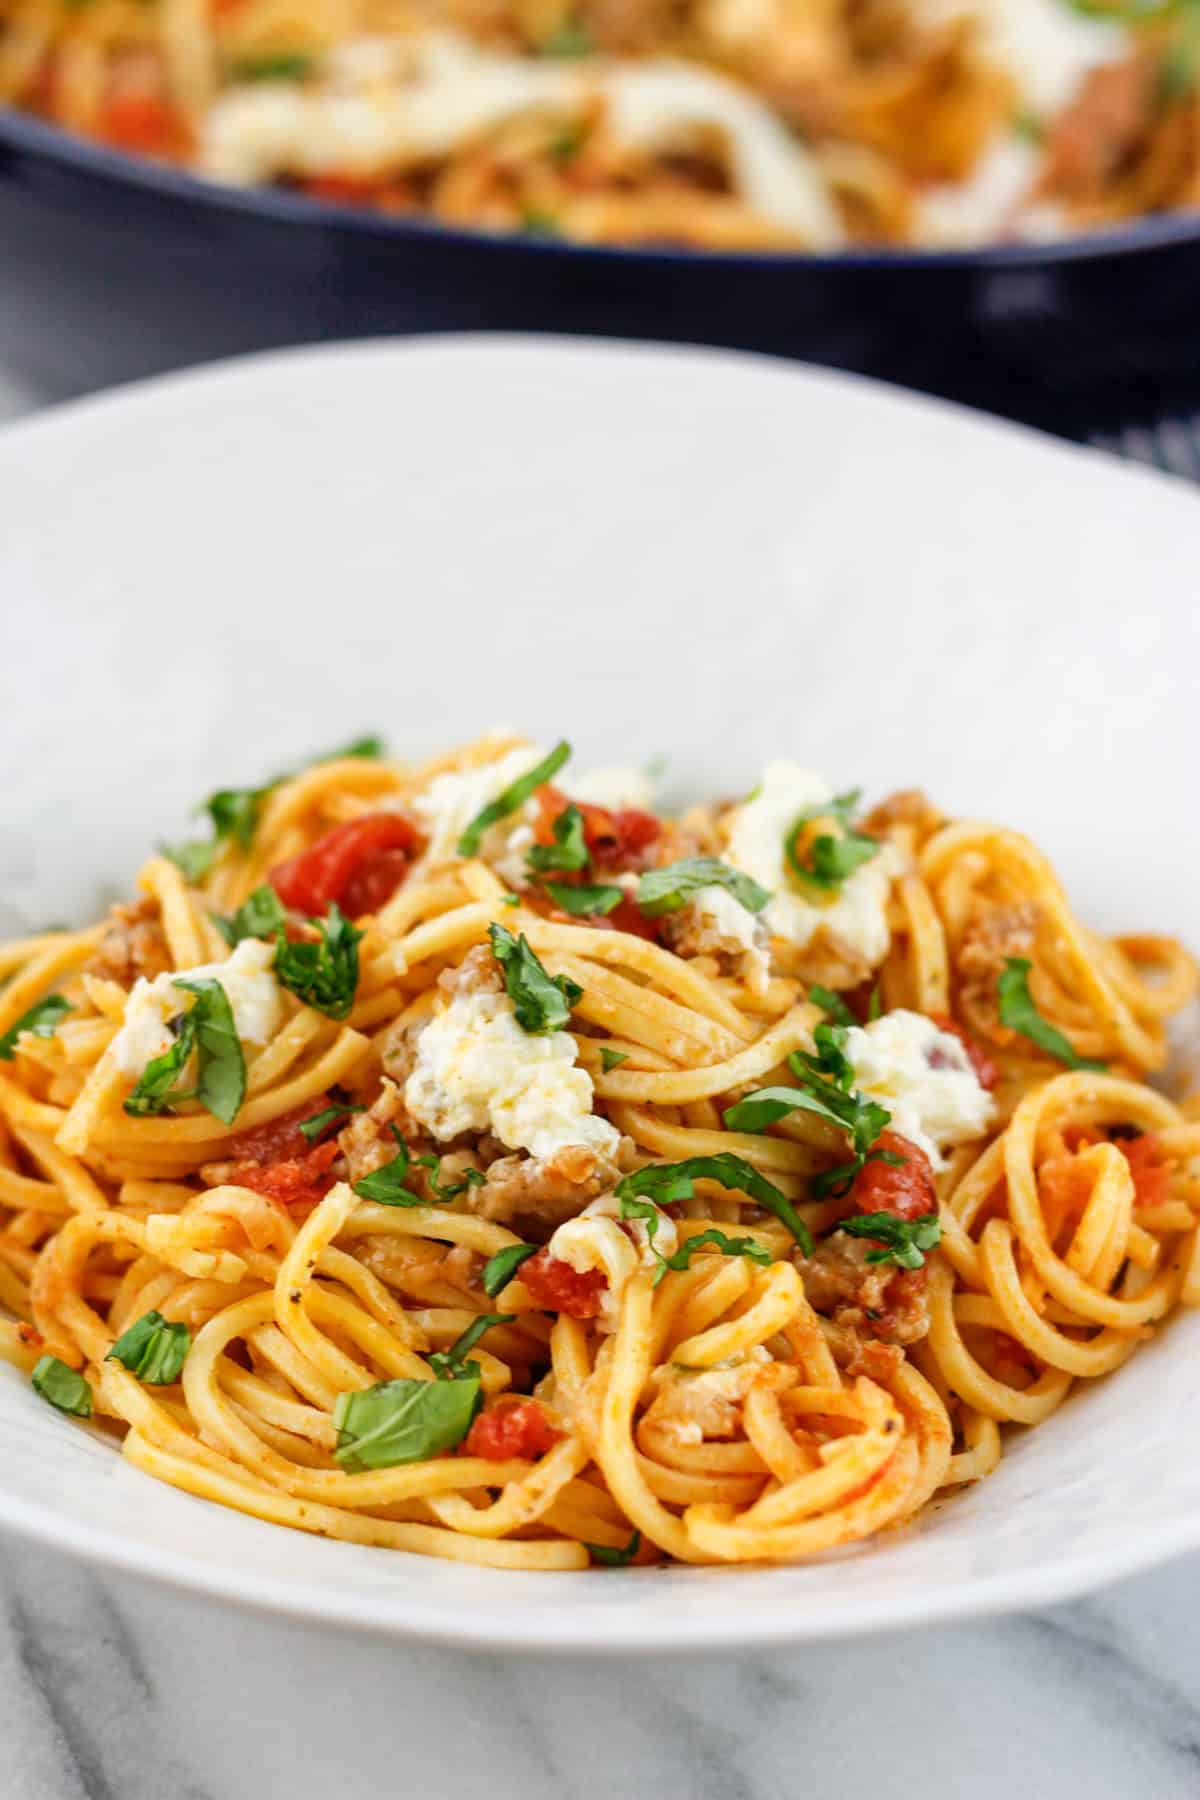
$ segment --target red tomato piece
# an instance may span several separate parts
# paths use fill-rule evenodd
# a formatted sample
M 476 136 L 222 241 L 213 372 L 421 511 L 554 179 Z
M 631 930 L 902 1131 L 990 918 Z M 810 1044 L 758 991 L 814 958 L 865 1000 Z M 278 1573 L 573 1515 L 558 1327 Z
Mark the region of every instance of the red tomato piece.
M 340 1153 L 336 1139 L 318 1145 L 300 1157 L 263 1164 L 250 1161 L 235 1164 L 228 1178 L 232 1184 L 247 1187 L 286 1207 L 298 1204 L 313 1205 L 322 1200 L 333 1184 L 330 1166 Z
M 299 1129 L 300 1124 L 328 1108 L 331 1103 L 327 1093 L 316 1096 L 277 1118 L 243 1132 L 231 1139 L 228 1149 L 229 1160 L 264 1165 L 278 1161 L 305 1157 L 312 1147 Z
M 847 1214 L 885 1212 L 903 1220 L 912 1220 L 937 1210 L 937 1201 L 931 1165 L 924 1152 L 901 1134 L 885 1129 L 872 1147 L 904 1158 L 898 1165 L 877 1160 L 869 1160 L 856 1177 L 847 1201 Z
M 549 1451 L 562 1435 L 552 1424 L 540 1404 L 531 1398 L 490 1407 L 476 1418 L 463 1444 L 464 1454 L 497 1461 L 513 1458 L 536 1459 Z
M 1144 1134 L 1134 1138 L 1118 1140 L 1117 1145 L 1129 1165 L 1134 1184 L 1136 1206 L 1142 1208 L 1160 1205 L 1167 1200 L 1172 1163 L 1165 1155 L 1160 1140 L 1153 1134 Z
M 100 118 L 98 134 L 103 141 L 125 150 L 165 156 L 181 156 L 188 147 L 189 136 L 185 121 L 162 96 L 144 92 L 117 92 L 106 101 Z
M 361 816 L 331 830 L 295 857 L 269 871 L 269 880 L 283 904 L 312 916 L 323 916 L 332 901 L 336 901 L 351 918 L 382 905 L 403 879 L 421 841 L 414 825 L 400 813 L 380 812 Z
M 575 804 L 583 819 L 584 836 L 593 866 L 600 872 L 629 871 L 644 863 L 645 853 L 662 835 L 662 822 L 654 815 L 635 809 L 612 810 L 584 802 L 573 802 L 558 788 L 547 783 L 538 792 L 540 817 L 534 831 L 537 841 L 544 844 L 553 843 L 553 824 L 568 805 Z
M 582 1320 L 595 1317 L 600 1309 L 602 1294 L 607 1285 L 607 1278 L 602 1270 L 577 1271 L 565 1262 L 550 1255 L 548 1248 L 543 1248 L 521 1266 L 519 1277 L 537 1306 Z
M 983 1047 L 960 1025 L 948 1015 L 934 1013 L 931 1017 L 940 1030 L 953 1034 L 962 1042 L 980 1085 L 989 1091 L 994 1089 L 999 1079 L 999 1070 L 997 1064 Z

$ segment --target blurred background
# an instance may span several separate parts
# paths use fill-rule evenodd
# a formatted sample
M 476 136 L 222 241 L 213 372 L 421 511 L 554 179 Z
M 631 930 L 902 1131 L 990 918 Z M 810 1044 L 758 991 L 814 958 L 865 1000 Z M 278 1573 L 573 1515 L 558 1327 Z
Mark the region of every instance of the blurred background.
M 1200 397 L 1194 324 L 1200 292 L 1200 0 L 0 0 L 0 365 L 40 398 L 62 398 L 120 380 L 245 350 L 338 337 L 463 328 L 595 333 L 748 347 L 867 372 L 1200 474 L 1189 418 Z

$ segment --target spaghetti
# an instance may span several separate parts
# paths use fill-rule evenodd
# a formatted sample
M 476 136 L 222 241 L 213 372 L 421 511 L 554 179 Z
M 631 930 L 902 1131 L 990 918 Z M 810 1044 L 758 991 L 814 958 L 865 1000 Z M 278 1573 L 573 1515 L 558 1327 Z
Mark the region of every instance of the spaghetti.
M 774 762 L 747 798 L 664 819 L 633 772 L 570 773 L 568 754 L 496 735 L 419 767 L 389 762 L 371 739 L 267 785 L 212 795 L 209 835 L 150 858 L 135 898 L 96 925 L 21 938 L 0 959 L 0 1349 L 48 1402 L 112 1435 L 134 1466 L 193 1495 L 317 1535 L 506 1568 L 567 1571 L 597 1563 L 786 1561 L 868 1539 L 997 1466 L 1008 1425 L 1038 1425 L 1080 1384 L 1113 1372 L 1178 1305 L 1200 1301 L 1200 1121 L 1145 1083 L 1166 1061 L 1166 1024 L 1196 990 L 1192 960 L 1167 938 L 1102 938 L 1077 921 L 1048 862 L 1015 832 L 945 819 L 918 793 L 900 793 L 868 813 L 809 770 Z
M 598 243 L 670 243 L 724 251 L 793 247 L 826 253 L 859 243 L 941 246 L 1050 238 L 1154 211 L 1195 206 L 1200 189 L 1199 32 L 1195 0 L 693 0 L 669 6 L 654 0 L 315 0 L 0 0 L 0 98 L 99 141 L 234 184 L 272 183 L 320 199 L 469 226 Z

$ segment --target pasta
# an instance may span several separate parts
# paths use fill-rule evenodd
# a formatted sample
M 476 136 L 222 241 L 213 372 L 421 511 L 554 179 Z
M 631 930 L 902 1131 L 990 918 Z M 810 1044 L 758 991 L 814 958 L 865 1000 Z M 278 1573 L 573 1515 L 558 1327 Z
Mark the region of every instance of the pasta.
M 495 734 L 422 765 L 399 764 L 366 739 L 279 780 L 210 797 L 208 835 L 150 857 L 133 898 L 97 924 L 28 935 L 0 952 L 0 1351 L 52 1406 L 95 1423 L 148 1476 L 267 1521 L 346 1541 L 531 1572 L 670 1559 L 689 1564 L 791 1561 L 871 1539 L 996 1468 L 1009 1427 L 1040 1425 L 1079 1386 L 1114 1372 L 1179 1305 L 1200 1302 L 1200 1111 L 1146 1084 L 1167 1060 L 1167 1023 L 1196 992 L 1192 959 L 1165 937 L 1102 937 L 1077 920 L 1046 858 L 1013 830 L 946 819 L 918 792 L 900 792 L 863 815 L 857 796 L 790 762 L 773 762 L 747 797 L 661 817 L 647 778 L 627 769 L 573 774 L 568 751 Z
M 181 164 L 217 182 L 274 184 L 316 198 L 467 226 L 595 243 L 664 243 L 727 251 L 779 248 L 834 252 L 856 244 L 950 246 L 1043 239 L 1197 202 L 1200 128 L 1195 76 L 1200 46 L 1192 0 L 707 0 L 439 0 L 0 0 L 0 99 L 123 150 Z

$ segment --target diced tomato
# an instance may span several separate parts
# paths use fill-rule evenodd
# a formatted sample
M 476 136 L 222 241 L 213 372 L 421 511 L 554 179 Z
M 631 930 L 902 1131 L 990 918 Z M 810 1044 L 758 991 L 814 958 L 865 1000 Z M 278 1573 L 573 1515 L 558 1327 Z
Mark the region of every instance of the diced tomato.
M 959 1038 L 966 1051 L 980 1085 L 989 1091 L 994 1090 L 999 1078 L 999 1070 L 995 1062 L 985 1049 L 960 1025 L 948 1015 L 934 1014 L 932 1018 L 938 1028 Z
M 638 936 L 652 942 L 659 942 L 661 920 L 648 917 L 630 896 L 626 896 L 606 917 L 605 921 L 611 928 Z
M 241 1133 L 231 1139 L 228 1149 L 229 1160 L 240 1162 L 253 1162 L 261 1165 L 305 1156 L 312 1147 L 299 1129 L 300 1124 L 329 1108 L 331 1101 L 326 1093 L 314 1097 L 275 1119 Z
M 181 156 L 189 146 L 189 134 L 185 120 L 162 96 L 149 92 L 115 92 L 106 101 L 101 115 L 97 134 L 103 141 L 125 150 L 160 156 Z
M 577 1271 L 565 1262 L 550 1255 L 548 1248 L 543 1248 L 521 1266 L 519 1277 L 537 1306 L 581 1320 L 593 1318 L 600 1312 L 602 1294 L 607 1285 L 607 1278 L 602 1270 Z
M 562 1435 L 552 1424 L 540 1404 L 532 1398 L 488 1408 L 476 1418 L 463 1445 L 464 1454 L 500 1461 L 516 1458 L 536 1459 L 549 1451 Z
M 1063 1135 L 1069 1151 L 1076 1153 L 1101 1141 L 1111 1141 L 1124 1156 L 1129 1166 L 1135 1189 L 1135 1206 L 1142 1208 L 1160 1205 L 1167 1200 L 1173 1162 L 1164 1152 L 1159 1138 L 1154 1133 L 1139 1133 L 1102 1140 L 1084 1128 L 1069 1126 Z M 1056 1180 L 1060 1183 L 1069 1178 L 1059 1170 L 1062 1159 L 1043 1164 L 1040 1176 L 1043 1186 L 1049 1174 L 1052 1186 Z M 1085 1201 L 1091 1184 L 1077 1185 L 1081 1201 Z
M 847 1200 L 846 1213 L 887 1212 L 900 1219 L 912 1220 L 937 1210 L 937 1201 L 931 1165 L 924 1152 L 904 1136 L 891 1130 L 883 1130 L 873 1148 L 904 1158 L 899 1164 L 870 1159 L 856 1177 Z
M 284 1206 L 303 1204 L 313 1205 L 320 1201 L 333 1185 L 334 1178 L 329 1170 L 339 1153 L 338 1141 L 332 1140 L 316 1146 L 301 1157 L 276 1161 L 265 1164 L 253 1161 L 237 1162 L 227 1178 L 231 1184 L 249 1188 L 274 1200 Z
M 422 842 L 412 822 L 398 812 L 380 812 L 366 815 L 334 828 L 297 856 L 269 871 L 270 881 L 283 904 L 314 916 L 323 916 L 331 902 L 337 902 L 350 918 L 382 906 L 399 885 Z
M 546 783 L 538 792 L 540 816 L 534 831 L 537 841 L 544 844 L 553 843 L 553 824 L 568 805 L 575 804 L 583 818 L 584 836 L 594 869 L 603 872 L 631 871 L 645 866 L 645 853 L 662 835 L 662 821 L 653 815 L 636 809 L 612 810 L 584 802 L 573 802 L 558 788 Z

